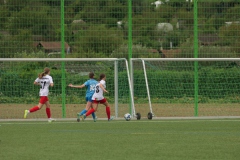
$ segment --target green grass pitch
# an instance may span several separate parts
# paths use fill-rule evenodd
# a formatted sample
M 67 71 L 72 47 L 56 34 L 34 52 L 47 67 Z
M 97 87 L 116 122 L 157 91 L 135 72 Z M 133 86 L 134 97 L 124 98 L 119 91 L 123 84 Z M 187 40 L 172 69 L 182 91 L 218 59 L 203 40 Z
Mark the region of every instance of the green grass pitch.
M 205 159 L 214 160 L 238 160 L 240 157 L 240 119 L 195 120 L 134 120 L 130 121 L 116 120 L 109 122 L 102 120 L 96 122 L 90 121 L 81 122 L 69 121 L 58 121 L 53 123 L 34 121 L 12 122 L 0 122 L 0 159 L 3 160 L 89 160 L 177 160 L 201 160 Z

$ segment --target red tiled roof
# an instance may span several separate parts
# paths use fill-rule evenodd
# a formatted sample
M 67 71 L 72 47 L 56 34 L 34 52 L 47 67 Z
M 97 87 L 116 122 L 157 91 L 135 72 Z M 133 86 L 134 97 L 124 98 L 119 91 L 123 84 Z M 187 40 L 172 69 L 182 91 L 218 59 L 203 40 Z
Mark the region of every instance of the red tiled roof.
M 161 50 L 163 54 L 164 54 L 166 58 L 174 58 L 174 55 L 177 54 L 181 53 L 181 50 L 179 49 L 173 49 L 171 50 Z
M 37 46 L 36 47 L 39 45 L 40 45 L 45 49 L 52 50 L 57 49 L 61 49 L 61 42 L 44 42 L 42 41 L 38 43 L 33 44 Z M 68 43 L 65 42 L 65 48 L 66 50 L 69 46 Z
M 219 40 L 219 37 L 217 35 L 213 34 L 207 34 L 205 35 L 199 35 L 198 38 L 198 40 L 202 43 L 200 44 L 207 45 L 213 44 Z
M 61 42 L 39 42 L 39 44 L 43 46 L 44 49 L 60 49 L 61 47 Z M 68 48 L 69 46 L 65 41 L 64 45 L 65 43 L 65 48 Z
M 159 53 L 158 50 L 154 49 L 149 49 L 149 52 L 152 53 Z

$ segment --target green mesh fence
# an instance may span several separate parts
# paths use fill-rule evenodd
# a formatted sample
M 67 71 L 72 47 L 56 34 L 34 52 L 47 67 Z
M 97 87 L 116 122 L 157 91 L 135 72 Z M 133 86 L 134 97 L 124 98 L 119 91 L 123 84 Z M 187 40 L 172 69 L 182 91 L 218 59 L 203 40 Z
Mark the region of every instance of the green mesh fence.
M 240 48 L 239 40 L 240 34 L 240 21 L 239 17 L 240 9 L 240 2 L 237 0 L 163 0 L 159 1 L 149 0 L 26 0 L 22 1 L 16 0 L 0 0 L 0 58 L 107 58 L 141 58 L 239 58 Z M 61 66 L 59 70 L 61 76 L 58 80 L 61 98 L 58 100 L 59 108 L 63 107 L 69 103 L 68 98 L 64 96 L 68 91 L 64 89 L 68 79 L 64 77 L 68 64 L 58 62 L 58 67 Z M 18 95 L 1 87 L 1 97 L 6 97 L 8 101 L 0 100 L 1 104 L 14 103 L 10 101 Z M 196 62 L 190 65 L 193 70 L 187 74 L 197 74 L 199 77 L 199 97 L 202 97 L 201 84 L 201 72 L 197 70 L 202 66 Z M 34 63 L 28 62 L 25 72 L 31 73 L 33 80 L 38 70 L 44 67 L 44 62 L 40 68 L 35 67 Z M 12 71 L 2 61 L 0 67 L 1 82 L 3 80 L 2 76 Z M 14 77 L 8 77 L 9 85 L 21 88 L 19 82 L 13 81 Z M 188 70 L 189 66 L 187 62 L 178 62 L 183 70 Z M 139 97 L 147 99 L 145 91 L 139 90 Z M 176 92 L 179 96 L 173 95 L 167 98 L 169 100 L 173 97 L 183 97 L 182 92 Z M 23 106 L 29 102 L 14 101 L 15 103 Z M 170 71 L 164 74 L 170 75 L 175 74 L 175 71 Z M 18 81 L 24 81 L 23 77 L 18 77 Z M 209 68 L 216 67 L 211 63 L 209 63 Z M 33 88 L 27 85 L 23 82 L 25 88 Z M 240 64 L 234 63 L 236 69 Z M 15 62 L 10 65 L 18 66 Z M 232 96 L 229 91 L 227 96 Z M 85 73 L 90 71 L 86 68 Z M 134 93 L 138 92 L 135 87 Z M 8 92 L 7 96 L 2 94 Z M 191 80 L 188 85 L 192 85 Z M 129 93 L 127 98 L 129 103 Z M 147 72 L 151 74 L 152 70 Z M 214 75 L 214 72 L 208 74 Z M 201 100 L 198 105 L 202 104 Z M 212 94 L 212 92 L 206 92 Z
M 167 59 L 153 59 L 155 60 L 144 59 L 144 65 L 142 61 L 136 59 L 132 61 L 133 63 L 134 71 L 133 75 L 134 79 L 134 88 L 135 106 L 137 112 L 143 112 L 143 108 L 148 108 L 148 111 L 152 111 L 157 117 L 168 117 L 174 116 L 178 117 L 193 116 L 239 116 L 239 91 L 240 85 L 239 80 L 239 74 L 235 74 L 239 71 L 239 59 L 236 61 L 230 61 L 224 60 L 220 62 L 218 58 L 213 61 L 204 60 L 199 62 L 197 70 L 198 74 L 198 81 L 196 82 L 195 78 L 194 62 L 188 59 L 181 61 L 173 59 L 170 61 L 163 61 Z M 195 95 L 196 93 L 195 86 L 197 82 L 198 87 L 197 98 Z M 144 66 L 146 70 L 146 77 L 144 74 Z M 150 107 L 148 97 L 150 97 L 151 105 Z M 147 88 L 149 91 L 149 96 L 147 93 Z M 198 105 L 195 105 L 196 100 Z M 146 83 L 146 78 L 147 80 L 147 86 Z
M 161 1 L 141 0 L 100 0 L 96 1 L 90 0 L 27 0 L 23 2 L 16 0 L 1 0 L 0 17 L 0 31 L 1 47 L 0 54 L 1 58 L 24 57 L 43 57 L 41 56 L 57 57 L 61 49 L 61 36 L 64 36 L 66 56 L 73 57 L 112 57 L 116 58 L 123 57 L 128 58 L 128 42 L 132 41 L 132 57 L 136 58 L 139 57 L 193 57 L 194 50 L 198 46 L 198 50 L 199 57 L 212 57 L 216 58 L 225 57 L 237 57 L 239 52 L 239 17 L 240 5 L 237 0 L 211 0 L 207 1 L 199 0 L 196 2 L 181 0 L 165 0 Z M 198 45 L 196 46 L 194 39 L 197 37 Z M 129 2 L 131 2 L 132 9 L 129 8 Z M 129 40 L 129 31 L 132 38 Z M 39 52 L 47 53 L 42 55 Z M 193 33 L 198 30 L 197 34 Z M 64 5 L 63 9 L 60 5 Z
M 62 80 L 61 61 L 57 62 L 51 61 L 52 62 L 40 61 L 20 61 L 22 62 L 0 61 L 1 68 L 0 79 L 1 84 L 0 87 L 0 102 L 1 100 L 0 109 L 0 118 L 23 118 L 23 114 L 24 110 L 29 109 L 35 106 L 39 103 L 39 94 L 40 86 L 33 85 L 33 83 L 46 66 L 51 69 L 51 75 L 53 79 L 54 85 L 53 87 L 49 87 L 49 101 L 51 105 L 52 113 L 52 117 L 60 118 L 63 116 L 67 118 L 71 118 L 76 117 L 76 114 L 85 108 L 86 101 L 85 97 L 87 88 L 72 88 L 68 87 L 68 84 L 78 85 L 79 86 L 85 83 L 89 78 L 89 72 L 93 72 L 95 74 L 94 78 L 98 80 L 101 73 L 106 74 L 106 88 L 109 93 L 104 96 L 109 102 L 111 109 L 111 114 L 114 116 L 122 116 L 129 111 L 130 98 L 128 74 L 126 71 L 126 62 L 122 60 L 104 60 L 100 59 L 94 60 L 87 59 L 83 61 L 67 61 L 65 71 L 66 78 L 65 81 L 66 85 L 64 99 L 66 102 L 66 106 L 62 106 L 63 97 L 62 94 Z M 28 118 L 45 118 L 46 116 L 44 106 L 43 109 L 35 113 L 30 114 Z M 104 105 L 100 105 L 97 114 L 99 118 L 106 118 L 105 108 Z M 13 112 L 10 115 L 9 112 Z

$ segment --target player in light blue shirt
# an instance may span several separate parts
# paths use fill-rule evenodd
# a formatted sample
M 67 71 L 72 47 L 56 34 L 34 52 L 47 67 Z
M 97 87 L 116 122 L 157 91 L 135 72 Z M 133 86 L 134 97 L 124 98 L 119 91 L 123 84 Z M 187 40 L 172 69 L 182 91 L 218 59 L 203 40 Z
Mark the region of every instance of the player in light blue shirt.
M 81 116 L 87 112 L 92 106 L 92 95 L 93 95 L 95 91 L 95 87 L 98 83 L 99 82 L 94 79 L 94 74 L 95 73 L 91 72 L 90 71 L 89 76 L 90 79 L 88 80 L 83 84 L 79 86 L 70 84 L 67 86 L 74 88 L 81 88 L 85 87 L 87 88 L 86 93 L 86 97 L 85 97 L 87 102 L 86 107 L 86 108 L 82 110 L 82 111 L 77 114 L 77 119 L 78 123 L 80 120 L 80 116 Z M 92 116 L 94 120 L 95 123 L 96 121 L 96 116 L 94 112 L 92 115 Z
M 95 91 L 95 86 L 99 83 L 94 79 L 92 78 L 88 80 L 84 83 L 85 87 L 87 87 L 86 96 L 86 101 L 92 101 L 88 99 L 90 98 L 88 97 L 92 98 L 92 94 L 93 95 Z

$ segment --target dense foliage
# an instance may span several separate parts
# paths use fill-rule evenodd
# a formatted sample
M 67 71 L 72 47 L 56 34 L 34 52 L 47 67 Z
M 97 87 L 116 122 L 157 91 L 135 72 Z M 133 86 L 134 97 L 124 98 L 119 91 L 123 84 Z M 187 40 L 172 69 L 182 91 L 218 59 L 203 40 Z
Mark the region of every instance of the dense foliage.
M 102 57 L 119 56 L 112 53 L 124 45 L 128 44 L 128 30 L 129 32 L 128 15 L 129 9 L 127 0 L 64 0 L 64 19 L 65 41 L 70 44 L 72 51 L 72 57 Z M 33 37 L 41 37 L 40 40 L 47 41 L 61 41 L 61 0 L 25 0 L 22 2 L 18 0 L 2 0 L 0 7 L 0 41 L 0 57 L 3 58 L 13 57 L 15 53 L 30 52 L 36 52 L 36 47 L 32 45 L 37 39 Z M 158 7 L 154 5 L 152 0 L 132 0 L 132 41 L 134 45 L 140 45 L 143 47 L 151 48 L 159 50 L 160 46 L 164 49 L 169 49 L 172 41 L 172 47 L 184 49 L 184 44 L 193 39 L 193 27 L 194 23 L 193 10 L 193 3 L 182 0 L 174 0 L 166 1 Z M 199 26 L 198 30 L 199 34 L 214 34 L 219 36 L 219 41 L 214 43 L 219 47 L 228 45 L 231 49 L 230 53 L 239 53 L 239 24 L 233 24 L 229 27 L 226 27 L 225 22 L 230 22 L 239 21 L 240 3 L 238 0 L 227 0 L 223 1 L 213 0 L 203 1 L 198 0 L 198 22 Z M 173 31 L 167 32 L 156 29 L 157 23 L 169 23 L 173 25 Z M 187 53 L 192 53 L 190 49 Z
M 147 74 L 148 78 L 149 89 L 151 94 L 152 101 L 155 102 L 163 103 L 170 100 L 174 101 L 175 100 L 179 102 L 179 100 L 184 99 L 184 103 L 193 102 L 194 98 L 194 78 L 193 65 L 191 69 L 189 66 L 184 69 L 179 69 L 179 67 L 169 62 L 170 63 L 165 63 L 162 70 L 157 69 L 149 70 Z M 198 81 L 199 93 L 198 91 L 199 99 L 199 103 L 205 103 L 213 100 L 214 102 L 225 99 L 226 101 L 237 102 L 237 99 L 232 97 L 238 96 L 240 85 L 238 81 L 240 77 L 238 73 L 239 67 L 235 64 L 228 63 L 227 65 L 220 62 L 213 65 L 216 67 L 209 67 L 208 64 L 201 63 L 198 73 L 199 80 Z M 1 71 L 0 85 L 1 95 L 0 99 L 1 103 L 15 103 L 17 102 L 32 103 L 38 99 L 39 87 L 32 84 L 35 79 L 34 75 L 41 73 L 41 69 L 30 70 L 27 68 L 33 68 L 37 66 L 37 63 L 32 66 L 23 66 L 12 71 L 7 71 L 5 70 Z M 134 70 L 134 96 L 137 104 L 140 101 L 147 99 L 147 95 L 144 76 L 142 70 Z M 52 103 L 61 103 L 62 95 L 62 88 L 61 79 L 62 75 L 61 70 L 54 70 L 50 73 L 54 78 L 54 87 L 49 89 Z M 125 98 L 129 96 L 129 90 L 128 85 L 121 85 L 124 84 L 128 84 L 126 71 L 123 70 L 118 73 L 119 89 L 119 100 L 124 103 L 127 99 Z M 85 97 L 85 90 L 73 89 L 66 88 L 66 97 L 67 103 L 79 103 L 79 97 Z M 113 91 L 106 96 L 111 103 L 114 99 L 114 75 L 112 70 L 106 71 L 105 72 L 108 77 L 107 79 L 108 83 L 108 90 Z M 88 78 L 88 76 L 81 76 L 77 75 L 75 76 L 67 72 L 66 75 L 66 83 L 81 84 L 85 82 Z M 164 67 L 170 67 L 172 69 L 164 69 Z M 81 99 L 84 104 L 84 98 L 81 98 Z M 38 65 L 44 65 L 43 63 Z
M 172 0 L 166 1 L 158 7 L 152 4 L 153 0 L 132 0 L 132 9 L 128 7 L 128 0 L 64 0 L 64 28 L 61 28 L 61 0 L 0 0 L 0 58 L 43 58 L 48 57 L 46 53 L 39 51 L 33 44 L 39 40 L 48 41 L 61 41 L 61 34 L 64 30 L 65 40 L 70 46 L 72 52 L 67 57 L 101 58 L 105 57 L 114 58 L 128 58 L 128 49 L 129 41 L 132 42 L 132 57 L 137 58 L 157 58 L 162 57 L 161 53 L 149 51 L 153 49 L 158 51 L 162 48 L 167 50 L 171 48 L 169 44 L 171 43 L 173 49 L 181 49 L 180 53 L 172 57 L 193 57 L 194 49 L 194 9 L 193 3 L 182 0 Z M 208 58 L 239 57 L 240 49 L 240 27 L 239 23 L 240 4 L 239 0 L 198 0 L 198 34 L 217 35 L 219 39 L 213 43 L 207 46 L 203 45 L 199 46 L 198 55 L 202 58 Z M 36 75 L 41 71 L 43 66 L 50 66 L 48 62 L 38 62 L 34 65 L 16 65 L 14 69 L 8 70 L 0 67 L 0 103 L 19 102 L 30 103 L 35 102 L 38 97 L 39 88 L 32 84 Z M 205 77 L 199 80 L 199 95 L 201 98 L 200 102 L 205 102 L 214 99 L 220 99 L 226 97 L 233 97 L 237 92 L 239 76 L 237 66 L 230 68 L 221 69 L 213 67 L 208 62 L 204 62 L 199 71 L 199 77 Z M 194 94 L 194 76 L 192 71 L 180 71 L 175 68 L 171 70 L 148 72 L 148 77 L 161 77 L 156 86 L 150 86 L 151 93 L 158 93 L 157 95 L 151 94 L 153 100 L 163 102 L 167 99 L 182 98 L 184 102 L 186 97 L 190 102 L 193 98 Z M 57 67 L 53 74 L 55 81 L 54 89 L 51 90 L 53 103 L 60 103 L 62 95 L 61 70 Z M 67 92 L 66 98 L 68 102 L 78 102 L 79 94 L 84 97 L 85 91 L 75 92 Z M 135 91 L 136 101 L 147 97 L 145 87 L 138 87 Z M 145 84 L 142 72 L 136 70 L 134 77 L 134 84 Z M 157 28 L 157 23 L 168 23 L 173 26 L 173 30 L 168 31 Z M 125 88 L 121 88 L 119 94 L 122 101 L 124 96 L 129 94 L 129 90 Z M 110 90 L 113 90 L 113 75 L 106 72 L 109 76 L 110 84 Z M 128 17 L 130 9 L 132 10 L 132 26 L 130 26 Z M 123 71 L 118 74 L 122 75 L 121 81 L 127 81 L 124 71 Z M 69 78 L 66 83 L 82 83 L 73 79 Z M 154 78 L 148 80 L 150 84 L 156 84 Z M 131 32 L 132 38 L 128 40 L 130 27 L 132 28 Z M 108 98 L 111 102 L 113 95 L 110 94 Z M 236 22 L 229 25 L 224 24 L 227 22 Z M 169 63 L 165 65 L 173 66 L 173 64 Z M 71 77 L 67 71 L 66 76 Z M 174 91 L 168 88 L 174 88 Z M 214 88 L 222 88 L 217 90 Z

